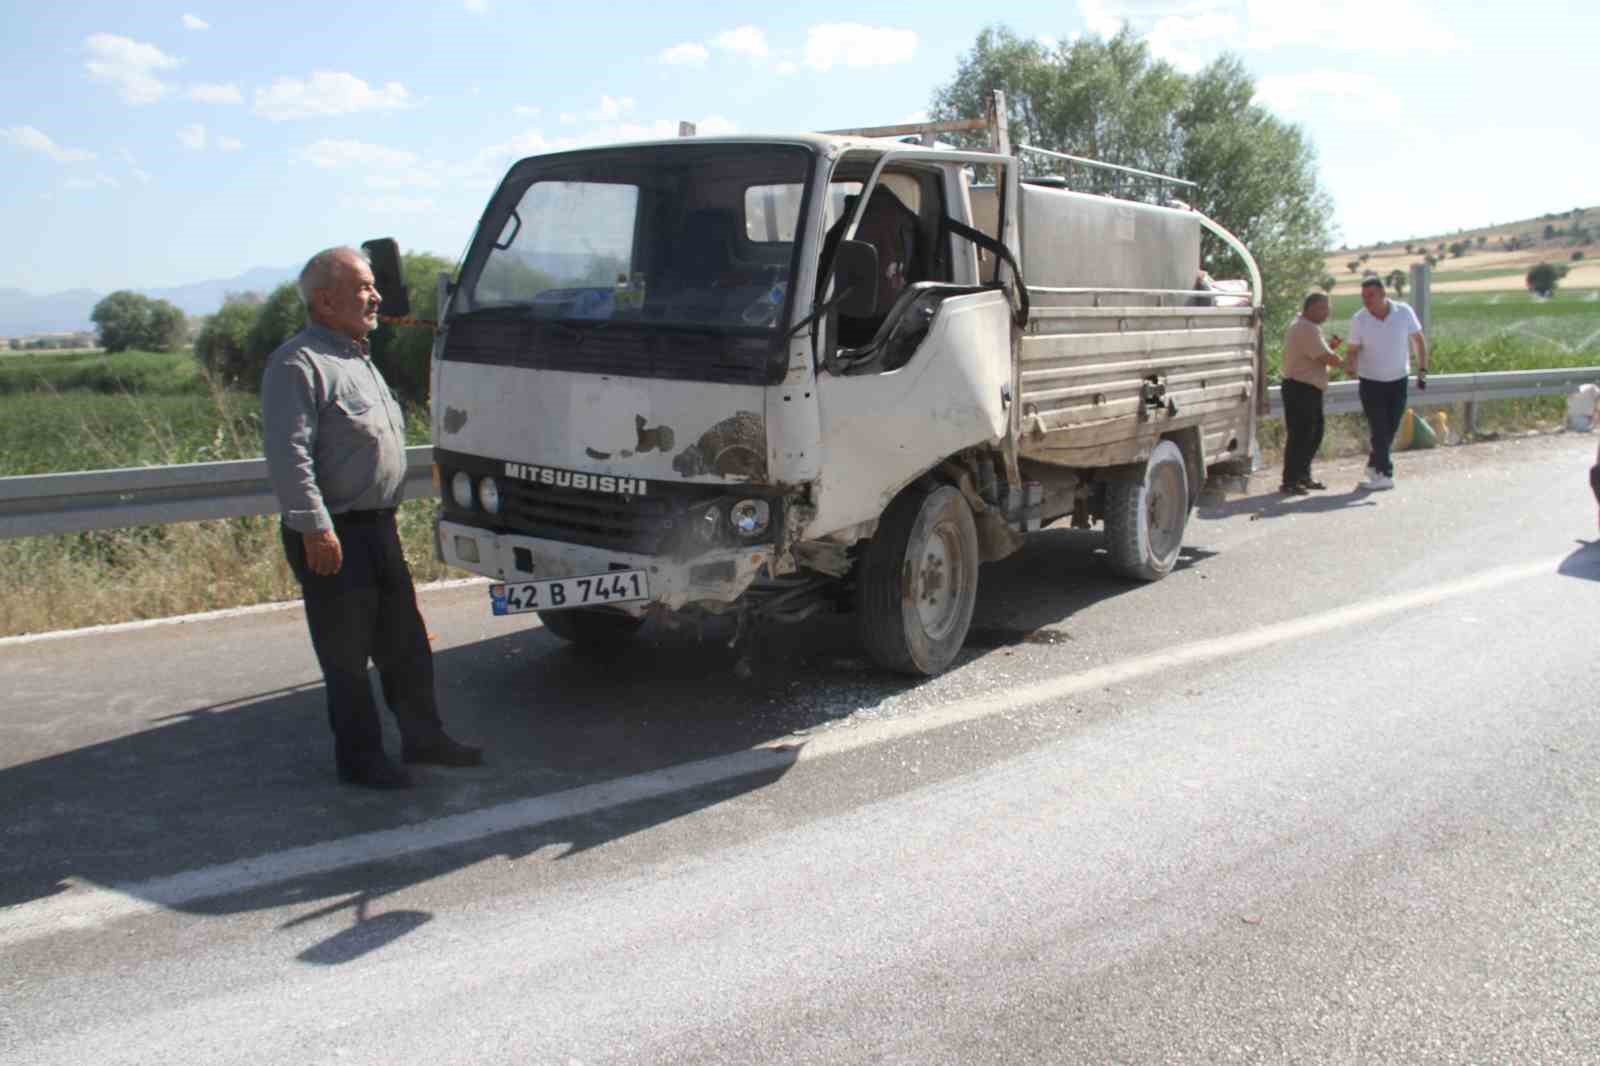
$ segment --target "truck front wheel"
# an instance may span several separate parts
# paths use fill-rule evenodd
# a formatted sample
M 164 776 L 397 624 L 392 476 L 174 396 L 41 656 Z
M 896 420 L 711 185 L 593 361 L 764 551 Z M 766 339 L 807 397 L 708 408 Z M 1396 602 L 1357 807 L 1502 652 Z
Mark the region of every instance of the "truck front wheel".
M 947 485 L 926 489 L 913 488 L 901 494 L 887 510 L 860 560 L 857 579 L 858 626 L 861 641 L 878 665 L 903 673 L 925 676 L 937 675 L 949 666 L 964 645 L 976 602 L 979 556 L 976 528 L 969 506 L 958 490 Z
M 575 609 L 537 612 L 542 625 L 556 637 L 579 646 L 602 648 L 621 646 L 631 640 L 643 623 L 643 619 L 608 610 L 579 608 Z
M 1112 482 L 1106 487 L 1105 532 L 1110 565 L 1118 574 L 1138 580 L 1155 581 L 1170 573 L 1180 553 L 1189 510 L 1188 478 L 1183 453 L 1176 443 L 1163 439 L 1153 450 L 1141 480 Z

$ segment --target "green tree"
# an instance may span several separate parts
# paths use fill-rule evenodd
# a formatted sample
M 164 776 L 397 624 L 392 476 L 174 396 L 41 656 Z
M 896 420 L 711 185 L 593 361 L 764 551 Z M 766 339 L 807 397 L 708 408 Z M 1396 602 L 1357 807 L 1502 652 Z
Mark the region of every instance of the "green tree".
M 1319 286 L 1325 293 L 1331 294 L 1333 289 L 1337 284 L 1337 280 L 1335 276 L 1328 274 L 1321 279 Z
M 165 300 L 155 300 L 150 303 L 146 325 L 146 331 L 138 346 L 151 351 L 172 352 L 181 347 L 188 340 L 188 323 L 184 312 L 175 305 Z
M 305 325 L 308 316 L 295 282 L 283 282 L 271 293 L 258 309 L 245 340 L 245 353 L 235 381 L 251 389 L 259 389 L 262 375 L 268 358 L 275 349 Z
M 1403 297 L 1407 281 L 1407 273 L 1397 268 L 1389 273 L 1385 280 L 1389 289 L 1393 290 L 1397 297 Z
M 1551 297 L 1556 290 L 1560 276 L 1557 268 L 1546 262 L 1541 262 L 1532 268 L 1526 275 L 1526 287 L 1537 296 L 1544 297 Z
M 1359 273 L 1361 265 L 1360 260 L 1349 260 L 1346 265 L 1350 273 Z
M 90 316 L 97 329 L 100 344 L 109 354 L 142 346 L 150 332 L 153 301 L 143 295 L 127 290 L 120 290 L 107 295 L 95 305 Z
M 381 322 L 371 337 L 372 353 L 389 385 L 404 402 L 419 406 L 426 405 L 428 397 L 430 360 L 434 334 L 426 327 L 397 326 Z M 407 253 L 402 256 L 402 269 L 414 319 L 438 320 L 437 281 L 439 274 L 452 272 L 452 262 L 430 253 Z
M 1255 82 L 1236 58 L 1224 56 L 1191 76 L 1151 57 L 1148 46 L 1127 29 L 1108 39 L 1086 38 L 1052 47 L 999 26 L 984 29 L 948 84 L 935 91 L 932 110 L 940 120 L 981 114 L 996 88 L 1006 92 L 1011 141 L 1186 178 L 1199 185 L 1180 194 L 1239 237 L 1261 264 L 1271 332 L 1279 331 L 1323 272 L 1322 250 L 1331 245 L 1328 223 L 1332 203 L 1318 184 L 1314 152 L 1298 127 L 1285 123 L 1254 103 Z M 1216 276 L 1242 271 L 1225 245 L 1207 234 L 1202 247 L 1202 267 Z M 1093 171 L 1072 177 L 1074 186 L 1097 192 L 1132 191 L 1119 176 Z
M 207 317 L 195 342 L 194 353 L 198 362 L 216 381 L 228 386 L 258 387 L 260 369 L 250 378 L 246 361 L 247 341 L 258 312 L 258 305 L 239 301 L 229 301 L 216 313 Z

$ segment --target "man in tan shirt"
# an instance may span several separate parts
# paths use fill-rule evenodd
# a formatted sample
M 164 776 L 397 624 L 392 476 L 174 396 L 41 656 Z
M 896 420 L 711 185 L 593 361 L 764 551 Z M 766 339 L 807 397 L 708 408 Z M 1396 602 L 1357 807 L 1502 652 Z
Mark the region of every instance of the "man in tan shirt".
M 1328 318 L 1331 310 L 1328 298 L 1324 293 L 1313 293 L 1304 300 L 1303 311 L 1287 330 L 1282 359 L 1282 394 L 1286 435 L 1282 492 L 1291 495 L 1306 495 L 1312 489 L 1322 489 L 1326 486 L 1311 477 L 1311 463 L 1320 446 L 1324 431 L 1323 394 L 1328 386 L 1328 367 L 1343 366 L 1343 360 L 1334 352 L 1342 343 L 1342 337 L 1332 336 L 1331 344 L 1323 339 L 1320 327 Z

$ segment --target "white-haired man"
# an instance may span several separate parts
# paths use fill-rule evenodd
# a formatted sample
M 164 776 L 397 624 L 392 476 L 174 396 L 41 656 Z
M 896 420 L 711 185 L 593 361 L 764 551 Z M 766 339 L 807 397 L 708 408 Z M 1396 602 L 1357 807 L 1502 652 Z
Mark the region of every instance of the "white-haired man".
M 406 475 L 403 411 L 372 360 L 366 337 L 376 326 L 380 299 L 370 267 L 361 252 L 342 246 L 320 252 L 307 263 L 298 280 L 310 322 L 269 356 L 261 390 L 264 450 L 282 515 L 282 538 L 287 559 L 302 587 L 310 637 L 325 679 L 338 776 L 343 782 L 371 788 L 403 788 L 412 784 L 408 773 L 383 753 L 380 721 L 367 673 L 369 660 L 377 666 L 385 700 L 400 727 L 404 762 L 454 766 L 478 765 L 482 751 L 451 739 L 443 730 L 436 707 L 432 655 L 394 520 Z

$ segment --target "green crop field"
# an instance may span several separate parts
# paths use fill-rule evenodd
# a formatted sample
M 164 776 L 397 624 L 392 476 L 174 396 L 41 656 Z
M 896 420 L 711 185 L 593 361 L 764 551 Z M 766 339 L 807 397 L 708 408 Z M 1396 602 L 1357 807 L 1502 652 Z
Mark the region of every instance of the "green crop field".
M 260 456 L 258 398 L 252 394 L 211 388 L 188 353 L 125 352 L 116 354 L 35 352 L 0 361 L 0 476 L 225 460 Z M 181 614 L 199 610 L 294 598 L 298 590 L 282 559 L 275 515 L 0 541 L 0 635 Z M 443 577 L 447 570 L 433 558 L 430 500 L 404 504 L 399 517 L 408 560 L 419 581 Z M 426 443 L 428 428 L 425 412 L 409 411 L 408 443 Z
M 1429 368 L 1435 373 L 1458 373 L 1600 365 L 1600 290 L 1559 291 L 1550 300 L 1539 300 L 1522 291 L 1433 294 L 1430 341 L 1433 355 Z M 1348 335 L 1351 316 L 1361 307 L 1359 294 L 1334 295 L 1331 315 L 1323 330 L 1329 334 Z M 1276 371 L 1282 338 L 1269 338 L 1269 365 Z

